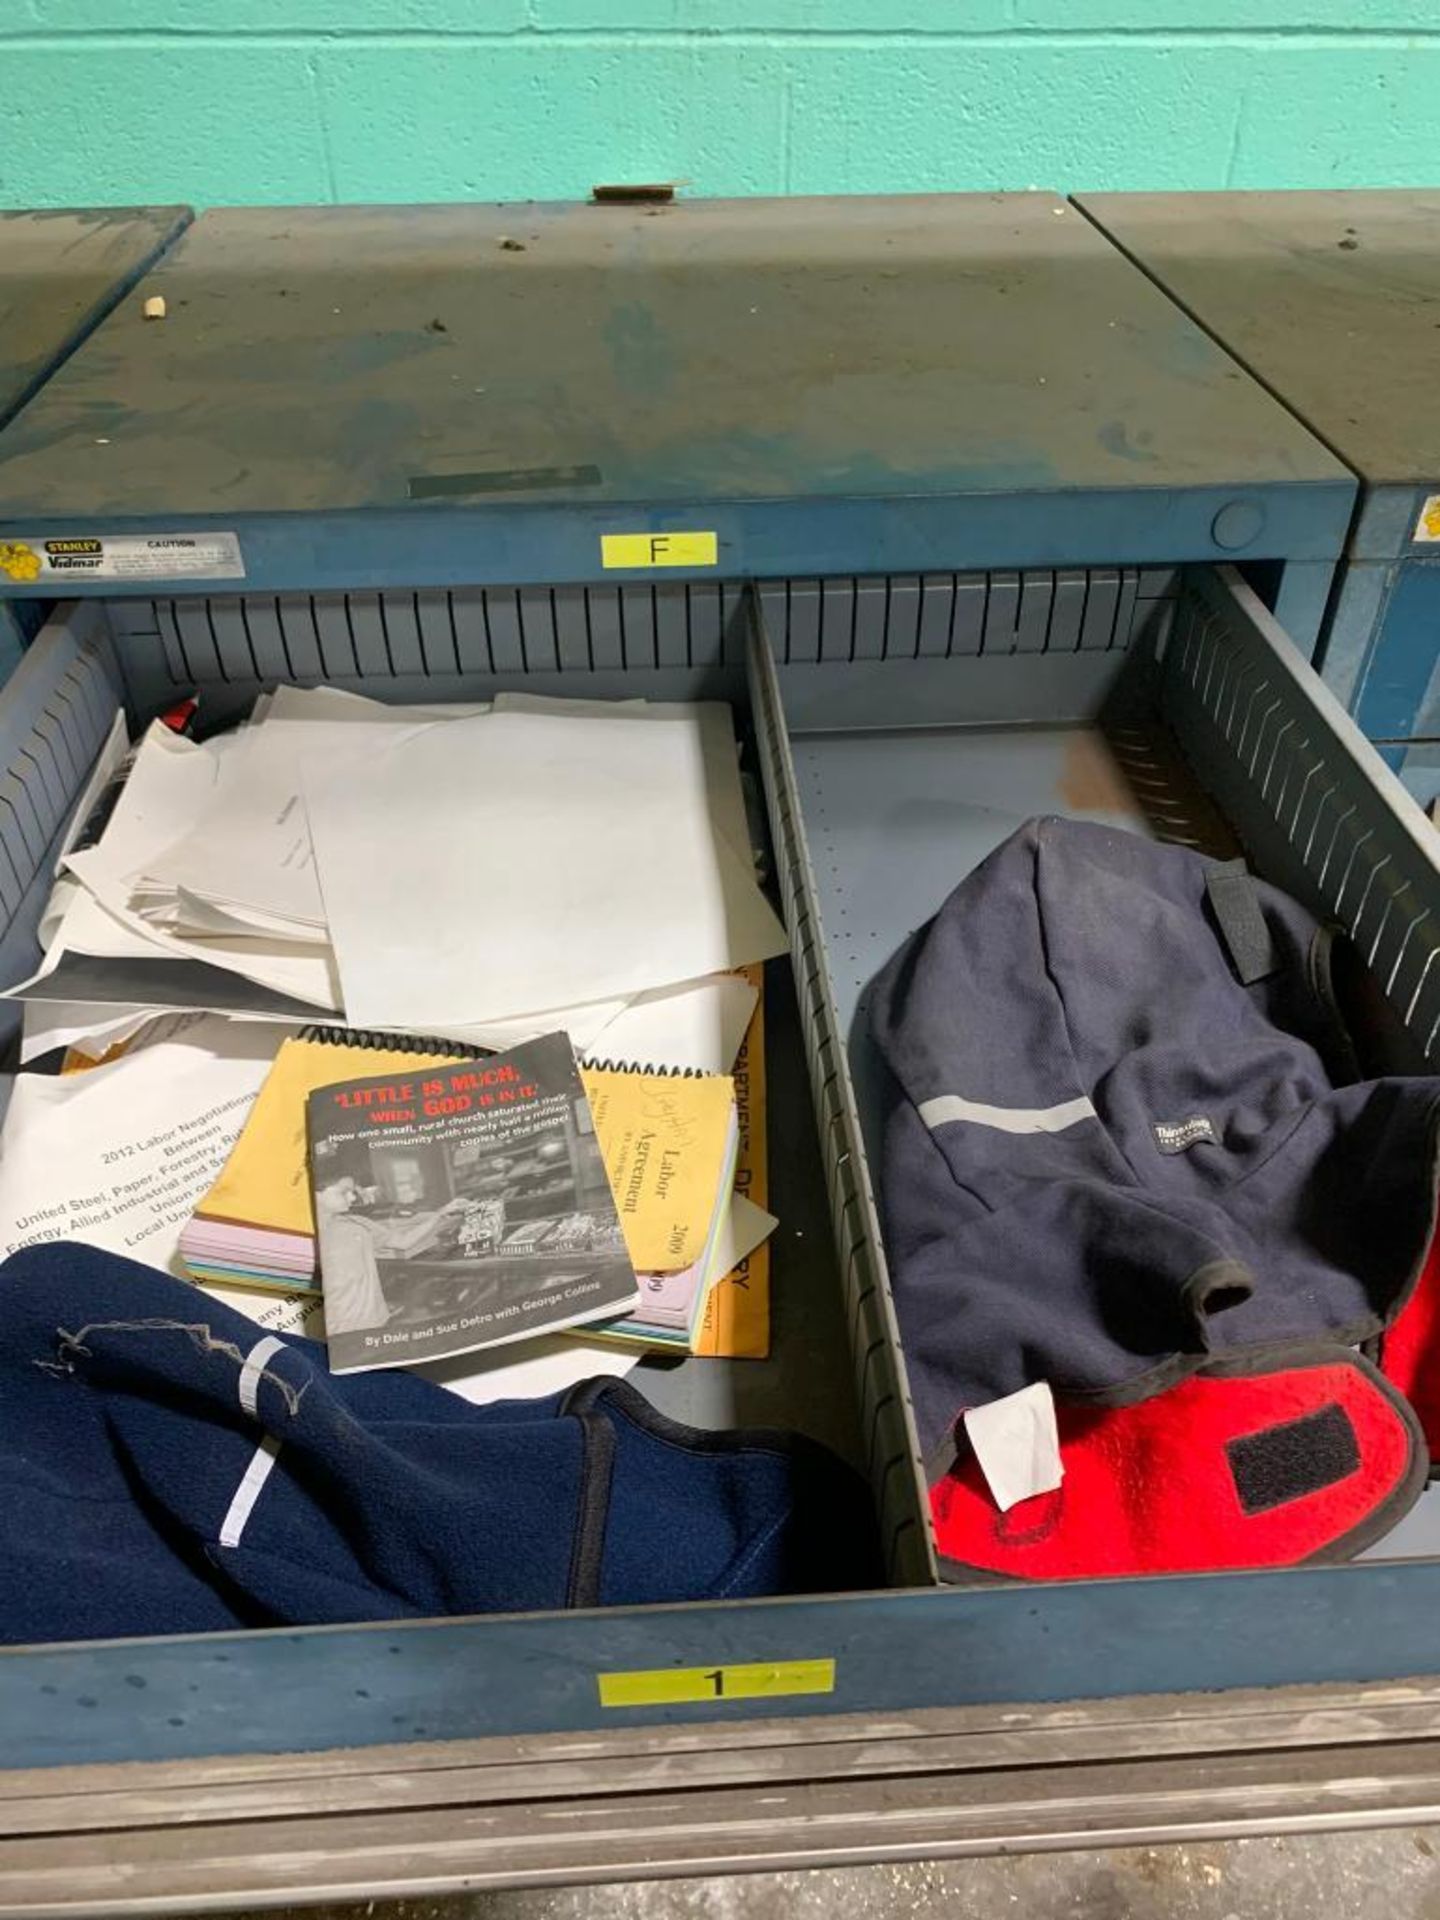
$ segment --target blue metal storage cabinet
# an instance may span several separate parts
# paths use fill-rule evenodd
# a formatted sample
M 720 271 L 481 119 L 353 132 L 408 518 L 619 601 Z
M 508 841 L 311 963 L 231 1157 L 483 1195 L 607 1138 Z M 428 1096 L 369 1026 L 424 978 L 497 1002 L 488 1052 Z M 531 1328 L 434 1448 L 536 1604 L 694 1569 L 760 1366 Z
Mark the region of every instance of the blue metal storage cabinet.
M 126 294 L 193 217 L 186 207 L 0 211 L 0 428 L 11 420 L 57 367 Z M 23 632 L 11 609 L 0 609 L 0 674 L 13 670 Z
M 775 1254 L 775 1350 L 770 1362 L 690 1362 L 645 1384 L 659 1405 L 702 1422 L 794 1423 L 848 1450 L 868 1475 L 890 1560 L 887 1590 L 779 1601 L 332 1628 L 8 1651 L 0 1656 L 0 1911 L 154 1909 L 845 1859 L 1392 1817 L 1440 1802 L 1440 1682 L 1433 1634 L 1440 1566 L 1421 1560 L 1225 1577 L 962 1589 L 938 1587 L 870 1171 L 865 985 L 912 924 L 1025 813 L 1056 809 L 1204 843 L 1234 833 L 1264 869 L 1352 928 L 1422 1063 L 1440 1060 L 1440 859 L 1413 807 L 1228 559 L 1255 560 L 1308 650 L 1355 496 L 1347 470 L 1070 207 L 1039 196 L 685 205 L 240 211 L 205 215 L 140 290 L 166 293 L 163 323 L 117 312 L 0 439 L 0 537 L 34 556 L 12 594 L 71 598 L 47 623 L 0 702 L 0 756 L 36 822 L 0 879 L 12 942 L 31 941 L 47 841 L 80 787 L 117 698 L 140 710 L 197 685 L 211 717 L 240 712 L 266 680 L 332 681 L 391 699 L 472 697 L 489 689 L 730 698 L 761 780 L 794 966 L 769 999 L 773 1196 L 786 1224 Z M 833 1660 L 831 1691 L 607 1708 L 601 1673 Z
M 0 426 L 8 423 L 62 361 L 125 296 L 186 227 L 193 216 L 187 207 L 166 207 L 0 211 Z
M 0 530 L 8 537 L 234 535 L 206 573 L 203 551 L 149 574 L 158 590 L 266 593 L 820 577 L 1166 565 L 1202 558 L 1291 562 L 1279 612 L 1302 646 L 1317 628 L 1323 575 L 1338 556 L 1355 487 L 1343 468 L 1062 201 L 1029 196 L 686 203 L 657 207 L 569 205 L 218 210 L 202 216 L 139 290 L 166 296 L 168 318 L 146 324 L 132 301 L 67 365 L 0 442 Z M 713 542 L 713 555 L 674 544 L 637 557 L 606 537 L 691 531 Z M 70 569 L 67 590 L 113 594 L 116 576 Z
M 1078 205 L 1361 478 L 1361 490 L 1323 638 L 1323 676 L 1416 793 L 1429 800 L 1440 790 L 1440 411 L 1435 372 L 1440 342 L 1440 192 L 1407 190 L 1083 196 Z

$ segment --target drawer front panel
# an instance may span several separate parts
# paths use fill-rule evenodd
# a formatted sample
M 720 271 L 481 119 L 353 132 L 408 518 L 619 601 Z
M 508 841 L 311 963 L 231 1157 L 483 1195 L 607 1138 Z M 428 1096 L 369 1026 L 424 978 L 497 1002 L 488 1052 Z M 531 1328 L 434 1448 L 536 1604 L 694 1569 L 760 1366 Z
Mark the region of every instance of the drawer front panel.
M 1395 565 L 1358 701 L 1357 716 L 1361 729 L 1371 738 L 1391 741 L 1440 735 L 1440 561 L 1410 559 Z
M 1230 1687 L 1369 1682 L 1431 1668 L 1440 1563 L 1418 1562 L 1226 1577 L 967 1590 L 934 1589 L 914 1440 L 875 1205 L 789 733 L 795 674 L 829 673 L 837 631 L 885 675 L 969 674 L 988 651 L 1009 660 L 1038 632 L 1036 672 L 1087 650 L 1124 656 L 1129 645 L 1089 649 L 1057 575 L 1033 629 L 1002 595 L 1002 626 L 987 629 L 954 577 L 915 593 L 858 582 L 833 588 L 812 647 L 808 610 L 769 635 L 741 601 L 720 604 L 719 666 L 732 675 L 748 647 L 748 687 L 800 997 L 800 1024 L 821 1140 L 866 1454 L 898 1592 L 743 1605 L 299 1631 L 7 1653 L 0 1657 L 0 1768 L 283 1754 L 507 1735 L 582 1733 L 603 1743 L 618 1726 L 782 1721 L 817 1728 L 837 1715 Z M 1424 821 L 1258 605 L 1234 580 L 1202 572 L 1184 578 L 1167 632 L 1137 582 L 1133 626 L 1154 654 L 1154 693 L 1179 743 L 1257 860 L 1351 925 L 1419 1054 L 1434 1058 L 1440 1034 L 1440 872 Z M 381 611 L 306 596 L 301 606 L 222 603 L 133 603 L 116 639 L 134 690 L 202 682 L 241 695 L 280 660 L 285 677 L 318 674 L 339 645 L 398 690 L 424 678 L 433 694 L 501 674 L 494 622 L 474 598 L 420 595 Z M 35 761 L 33 805 L 66 812 L 118 685 L 107 642 L 72 625 L 50 630 L 0 697 L 11 775 Z M 576 603 L 558 598 L 515 618 L 539 622 L 538 675 L 626 673 L 639 691 L 682 644 L 673 600 L 632 657 L 629 607 L 591 599 L 585 668 L 580 668 Z M 834 1691 L 803 1702 L 781 1694 L 606 1708 L 602 1673 L 834 1660 Z M 30 888 L 41 878 L 43 823 L 25 844 Z M 530 625 L 503 640 L 531 659 Z M 920 647 L 943 626 L 949 653 Z M 30 910 L 23 901 L 7 914 L 14 934 Z

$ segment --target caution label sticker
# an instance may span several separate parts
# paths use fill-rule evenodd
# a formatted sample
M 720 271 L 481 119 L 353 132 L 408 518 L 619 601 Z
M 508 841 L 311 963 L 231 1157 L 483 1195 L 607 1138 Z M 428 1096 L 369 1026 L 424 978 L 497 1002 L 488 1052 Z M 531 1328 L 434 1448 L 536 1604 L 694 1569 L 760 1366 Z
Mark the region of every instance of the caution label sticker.
M 52 581 L 57 585 L 90 579 L 117 581 L 184 579 L 244 579 L 245 569 L 237 533 L 208 531 L 189 533 L 160 533 L 141 535 L 0 535 L 0 583 L 32 584 Z
M 1418 543 L 1429 543 L 1440 542 L 1440 495 L 1432 494 L 1424 499 L 1412 538 Z

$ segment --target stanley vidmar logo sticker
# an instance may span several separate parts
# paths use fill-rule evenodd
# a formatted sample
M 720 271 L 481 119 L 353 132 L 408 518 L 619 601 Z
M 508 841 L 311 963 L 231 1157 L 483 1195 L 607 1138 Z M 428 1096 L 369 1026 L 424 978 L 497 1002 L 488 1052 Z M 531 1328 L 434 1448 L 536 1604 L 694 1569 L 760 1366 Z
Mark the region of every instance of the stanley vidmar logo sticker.
M 19 585 L 54 579 L 155 580 L 176 578 L 226 580 L 246 577 L 238 536 L 233 532 L 201 531 L 192 533 L 160 533 L 140 535 L 0 535 L 0 576 Z
M 28 583 L 41 578 L 42 564 L 39 556 L 25 541 L 0 541 L 0 573 L 15 582 Z

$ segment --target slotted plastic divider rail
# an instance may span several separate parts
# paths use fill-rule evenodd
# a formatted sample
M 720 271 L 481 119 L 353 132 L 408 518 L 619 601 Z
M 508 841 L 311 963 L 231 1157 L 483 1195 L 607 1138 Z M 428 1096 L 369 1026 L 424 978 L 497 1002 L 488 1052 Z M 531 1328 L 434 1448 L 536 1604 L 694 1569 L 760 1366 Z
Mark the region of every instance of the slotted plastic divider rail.
M 1344 926 L 1415 1046 L 1433 1070 L 1440 1065 L 1440 837 L 1328 690 L 1303 666 L 1282 629 L 1232 570 L 1193 569 L 1185 573 L 1160 677 L 1164 717 L 1262 872 Z
M 736 617 L 745 588 L 737 581 L 678 583 L 120 599 L 107 607 L 133 696 L 141 706 L 197 684 L 240 692 L 277 679 L 354 685 L 455 682 L 579 672 L 604 677 L 644 671 L 711 674 L 739 668 L 744 650 Z M 1097 652 L 1124 649 L 1142 610 L 1169 589 L 1170 569 L 1100 568 L 767 581 L 758 588 L 780 661 Z
M 63 830 L 124 698 L 100 607 L 77 605 L 64 621 L 52 621 L 6 683 L 0 714 L 0 880 L 0 980 L 12 983 L 34 969 L 41 957 L 35 931 L 52 885 Z M 16 1003 L 0 1001 L 0 1043 L 18 1030 L 21 1011 Z
M 789 931 L 806 1058 L 826 1176 L 868 1472 L 876 1499 L 892 1585 L 931 1584 L 938 1576 L 929 1526 L 925 1481 L 909 1392 L 900 1358 L 899 1334 L 843 1039 L 840 1032 L 813 871 L 801 822 L 801 808 L 764 610 L 757 595 L 748 651 L 752 712 L 772 831 L 786 927 Z
M 890 659 L 1113 651 L 1128 646 L 1140 602 L 1165 595 L 1173 575 L 1170 569 L 1095 567 L 781 580 L 758 583 L 757 590 L 777 660 L 784 664 Z
M 566 672 L 619 673 L 648 669 L 700 669 L 739 664 L 727 646 L 727 631 L 743 590 L 737 583 L 692 582 L 666 585 L 576 586 L 193 597 L 115 601 L 110 608 L 117 635 L 125 637 L 129 677 L 147 690 L 205 682 L 243 687 L 278 680 L 340 684 L 458 680 Z

